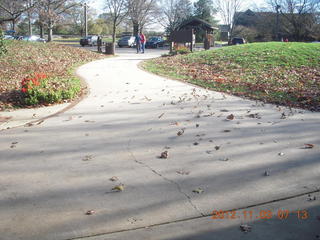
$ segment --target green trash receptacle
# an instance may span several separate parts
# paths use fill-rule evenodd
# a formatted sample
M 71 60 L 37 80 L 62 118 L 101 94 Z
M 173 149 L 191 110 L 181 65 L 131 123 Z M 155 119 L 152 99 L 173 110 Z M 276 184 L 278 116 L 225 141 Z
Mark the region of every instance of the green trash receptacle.
M 115 53 L 115 44 L 111 42 L 106 42 L 105 45 L 105 54 L 112 55 L 116 54 Z

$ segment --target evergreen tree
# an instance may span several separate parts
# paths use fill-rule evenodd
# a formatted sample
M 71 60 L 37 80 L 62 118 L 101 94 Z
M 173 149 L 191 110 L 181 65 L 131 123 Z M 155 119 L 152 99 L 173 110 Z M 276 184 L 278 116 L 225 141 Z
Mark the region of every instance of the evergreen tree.
M 194 16 L 198 18 L 208 22 L 208 23 L 215 24 L 216 22 L 214 19 L 213 14 L 217 13 L 215 12 L 217 11 L 213 8 L 212 1 L 210 0 L 198 0 L 198 1 L 194 3 Z

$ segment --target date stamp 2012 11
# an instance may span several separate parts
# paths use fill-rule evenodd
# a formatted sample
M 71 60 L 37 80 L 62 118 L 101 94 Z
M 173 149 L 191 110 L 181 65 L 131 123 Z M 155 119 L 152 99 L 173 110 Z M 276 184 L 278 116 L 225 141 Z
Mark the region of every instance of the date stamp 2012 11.
M 232 210 L 228 211 L 218 210 L 213 210 L 211 218 L 216 220 L 221 219 L 239 219 L 241 218 L 245 220 L 250 220 L 269 219 L 276 218 L 281 220 L 285 220 L 289 218 L 290 214 L 301 220 L 305 220 L 309 218 L 309 214 L 307 210 L 300 210 L 292 211 L 285 209 L 279 209 L 278 211 L 274 211 L 266 209 L 265 210 L 261 210 L 257 212 L 255 212 L 252 210 Z

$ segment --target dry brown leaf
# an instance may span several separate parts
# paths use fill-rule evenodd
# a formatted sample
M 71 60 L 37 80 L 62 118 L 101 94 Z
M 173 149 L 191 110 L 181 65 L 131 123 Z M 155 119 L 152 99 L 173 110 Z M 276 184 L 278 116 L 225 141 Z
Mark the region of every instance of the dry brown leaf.
M 234 118 L 235 118 L 233 114 L 231 114 L 227 116 L 226 119 L 229 120 L 234 120 Z
M 314 144 L 304 144 L 304 149 L 310 149 L 314 148 Z
M 94 210 L 89 210 L 84 214 L 88 215 L 92 215 L 96 213 Z
M 160 158 L 165 159 L 169 158 L 168 157 L 168 151 L 165 151 L 161 153 Z

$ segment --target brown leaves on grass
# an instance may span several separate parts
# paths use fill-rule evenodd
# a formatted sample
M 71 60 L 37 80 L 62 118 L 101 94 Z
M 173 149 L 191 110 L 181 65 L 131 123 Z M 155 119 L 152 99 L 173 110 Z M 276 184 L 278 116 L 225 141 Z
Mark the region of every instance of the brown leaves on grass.
M 197 58 L 193 57 L 175 56 L 156 59 L 152 60 L 161 74 L 171 76 L 198 84 L 202 86 L 223 92 L 230 93 L 238 96 L 252 98 L 250 99 L 293 107 L 297 107 L 316 111 L 320 111 L 320 65 L 292 67 L 274 66 L 265 65 L 264 67 L 255 68 L 253 67 L 239 67 L 235 62 L 224 62 L 220 58 L 212 62 L 200 57 Z M 253 62 L 250 66 L 254 66 Z M 251 115 L 255 118 L 259 117 Z
M 52 43 L 42 44 L 38 44 L 21 41 L 12 41 L 8 46 L 8 54 L 0 58 L 0 110 L 15 104 L 19 99 L 19 91 L 17 91 L 20 87 L 21 80 L 31 74 L 38 72 L 45 73 L 50 79 L 59 78 L 65 78 L 70 76 L 69 69 L 78 64 L 102 58 L 105 56 L 98 54 L 86 50 Z M 53 89 L 64 87 L 58 82 L 49 81 L 49 86 Z

